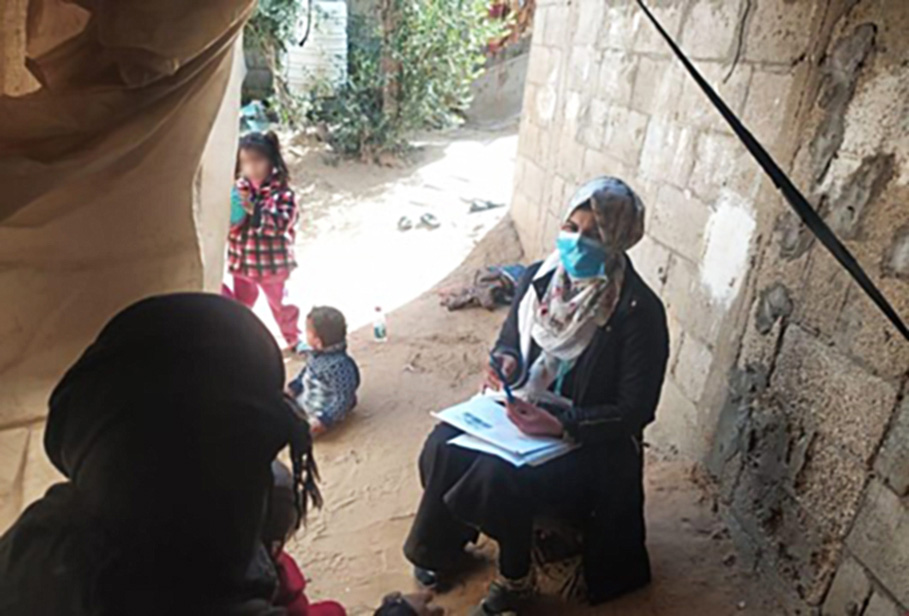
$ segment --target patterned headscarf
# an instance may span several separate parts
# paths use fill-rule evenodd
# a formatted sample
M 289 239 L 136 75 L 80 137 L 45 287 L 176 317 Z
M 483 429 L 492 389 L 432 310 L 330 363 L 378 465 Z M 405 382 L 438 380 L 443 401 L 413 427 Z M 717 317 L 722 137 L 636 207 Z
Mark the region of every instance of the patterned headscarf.
M 635 192 L 623 180 L 605 176 L 590 180 L 579 188 L 569 202 L 563 220 L 567 221 L 578 208 L 586 205 L 590 207 L 596 219 L 600 240 L 606 253 L 605 274 L 600 277 L 584 280 L 573 280 L 562 265 L 558 251 L 553 252 L 545 261 L 536 275 L 537 280 L 551 274 L 551 281 L 542 298 L 530 291 L 522 301 L 519 326 L 524 357 L 529 357 L 531 340 L 542 348 L 541 356 L 529 370 L 525 389 L 533 396 L 545 391 L 557 378 L 559 371 L 571 366 L 588 346 L 597 329 L 608 322 L 618 302 L 623 284 L 626 263 L 625 252 L 639 242 L 644 232 L 644 206 Z

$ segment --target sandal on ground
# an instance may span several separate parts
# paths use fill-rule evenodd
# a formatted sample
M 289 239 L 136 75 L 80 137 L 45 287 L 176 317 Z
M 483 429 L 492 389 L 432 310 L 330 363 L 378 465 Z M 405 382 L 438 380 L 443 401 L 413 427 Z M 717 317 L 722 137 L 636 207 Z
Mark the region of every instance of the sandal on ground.
M 426 213 L 421 216 L 420 221 L 420 225 L 427 228 L 431 230 L 439 228 L 441 225 L 441 223 L 435 215 L 431 213 Z
M 480 199 L 475 199 L 470 203 L 469 213 L 476 213 L 498 208 L 505 207 L 505 203 L 498 203 Z
M 398 220 L 397 227 L 399 231 L 408 231 L 414 227 L 414 223 L 409 217 L 405 215 Z

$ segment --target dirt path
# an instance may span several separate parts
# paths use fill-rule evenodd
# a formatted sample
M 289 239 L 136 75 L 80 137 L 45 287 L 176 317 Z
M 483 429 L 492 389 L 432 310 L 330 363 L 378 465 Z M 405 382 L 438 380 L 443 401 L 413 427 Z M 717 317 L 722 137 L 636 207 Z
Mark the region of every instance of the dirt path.
M 467 277 L 480 265 L 518 261 L 521 256 L 514 232 L 500 211 L 468 215 L 462 197 L 508 198 L 515 143 L 513 130 L 489 134 L 462 132 L 431 146 L 425 164 L 408 170 L 380 169 L 353 164 L 327 165 L 311 150 L 293 163 L 308 212 L 301 242 L 301 268 L 293 292 L 306 303 L 332 303 L 342 308 L 357 325 L 368 321 L 373 303 L 400 307 L 389 314 L 390 341 L 376 344 L 368 327 L 351 335 L 351 348 L 364 374 L 359 407 L 348 423 L 316 444 L 326 503 L 290 547 L 311 580 L 311 596 L 342 600 L 353 615 L 368 614 L 386 591 L 414 587 L 401 548 L 419 496 L 416 461 L 423 439 L 434 423 L 428 412 L 462 400 L 476 391 L 482 360 L 504 316 L 479 309 L 450 313 L 439 307 L 436 294 L 428 289 L 456 270 L 442 285 Z M 649 539 L 656 581 L 650 588 L 597 609 L 543 603 L 537 614 L 658 615 L 761 615 L 782 613 L 760 598 L 759 590 L 734 562 L 732 545 L 684 463 L 650 459 L 647 476 Z M 452 615 L 463 615 L 480 598 L 493 571 L 488 567 L 440 599 Z M 417 213 L 431 208 L 446 224 L 438 231 L 397 232 L 393 227 L 401 211 Z M 491 546 L 481 544 L 481 552 L 489 554 Z M 472 173 L 487 180 L 471 182 Z

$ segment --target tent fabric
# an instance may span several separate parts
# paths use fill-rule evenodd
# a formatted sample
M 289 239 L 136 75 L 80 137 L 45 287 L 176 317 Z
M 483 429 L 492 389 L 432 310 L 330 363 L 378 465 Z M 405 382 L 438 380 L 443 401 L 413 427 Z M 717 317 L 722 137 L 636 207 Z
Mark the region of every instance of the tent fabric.
M 40 450 L 46 403 L 52 385 L 109 317 L 143 296 L 179 291 L 218 290 L 221 279 L 237 133 L 237 113 L 242 75 L 241 29 L 254 7 L 254 0 L 11 0 L 5 3 L 0 31 L 0 157 L 0 290 L 7 301 L 0 306 L 0 466 L 15 470 L 0 479 L 0 532 L 57 477 Z M 35 91 L 20 86 L 25 65 L 41 84 Z
M 211 0 L 201 3 L 178 0 L 82 0 L 76 3 L 90 13 L 82 31 L 37 57 L 27 59 L 29 68 L 43 86 L 37 91 L 22 97 L 0 99 L 0 175 L 6 188 L 0 208 L 0 223 L 37 225 L 62 212 L 43 209 L 38 216 L 21 215 L 17 220 L 8 220 L 45 194 L 70 182 L 74 177 L 99 176 L 116 179 L 116 168 L 126 160 L 128 165 L 141 164 L 143 153 L 154 139 L 167 139 L 170 126 L 187 98 L 204 91 L 209 114 L 207 120 L 196 125 L 197 137 L 206 137 L 224 93 L 228 72 L 220 69 L 254 4 L 252 0 Z M 52 26 L 40 24 L 55 20 L 58 11 L 48 10 L 44 1 L 33 0 L 29 7 L 28 32 L 53 31 Z M 66 208 L 86 201 L 71 193 Z M 180 155 L 196 158 L 202 152 L 189 150 Z M 62 17 L 71 22 L 75 17 L 68 12 Z M 192 135 L 180 135 L 180 139 L 192 141 Z

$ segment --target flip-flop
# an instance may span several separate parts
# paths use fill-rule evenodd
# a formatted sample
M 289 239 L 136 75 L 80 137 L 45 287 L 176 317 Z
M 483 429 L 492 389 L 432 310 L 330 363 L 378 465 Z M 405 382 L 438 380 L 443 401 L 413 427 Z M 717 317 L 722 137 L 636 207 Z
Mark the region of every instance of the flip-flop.
M 441 223 L 435 215 L 431 213 L 426 213 L 421 216 L 420 221 L 420 226 L 423 226 L 431 230 L 439 228 L 441 225 Z
M 473 199 L 471 203 L 469 210 L 470 213 L 476 213 L 498 208 L 506 206 L 504 203 L 497 203 L 486 200 L 478 199 Z
M 414 223 L 409 217 L 405 215 L 400 218 L 397 225 L 399 231 L 408 231 L 414 227 Z

